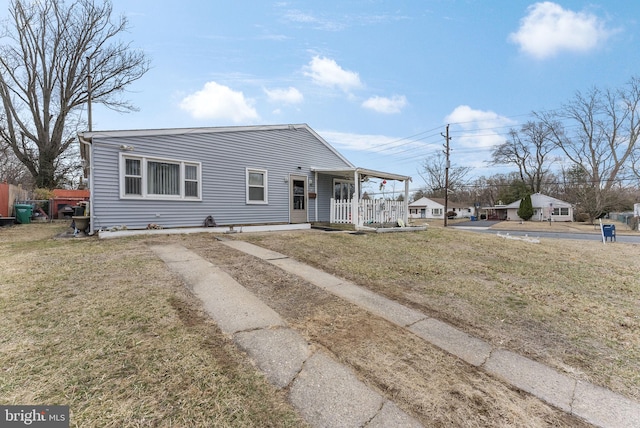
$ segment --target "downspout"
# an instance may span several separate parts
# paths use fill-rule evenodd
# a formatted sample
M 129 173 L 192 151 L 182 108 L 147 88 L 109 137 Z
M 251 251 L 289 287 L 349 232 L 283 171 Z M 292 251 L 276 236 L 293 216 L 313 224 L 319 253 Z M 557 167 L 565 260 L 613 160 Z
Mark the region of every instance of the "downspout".
M 81 145 L 83 144 L 87 146 L 88 149 L 89 159 L 87 160 L 88 164 L 87 168 L 89 169 L 89 189 L 90 193 L 89 208 L 89 235 L 93 235 L 95 233 L 94 230 L 93 211 L 94 213 L 94 189 L 93 170 L 92 165 L 93 151 L 93 147 L 90 141 L 85 139 L 82 134 L 78 134 L 78 138 Z

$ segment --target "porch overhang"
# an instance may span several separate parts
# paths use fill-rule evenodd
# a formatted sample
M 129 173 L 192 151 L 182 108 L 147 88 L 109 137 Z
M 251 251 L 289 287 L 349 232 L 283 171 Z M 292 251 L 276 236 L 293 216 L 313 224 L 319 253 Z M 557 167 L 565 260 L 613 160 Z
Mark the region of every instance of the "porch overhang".
M 312 166 L 311 171 L 326 174 L 341 176 L 345 178 L 350 178 L 354 177 L 354 174 L 358 174 L 362 178 L 369 177 L 400 181 L 411 181 L 411 177 L 397 174 L 379 171 L 363 168 L 313 168 Z
M 404 197 L 401 202 L 400 213 L 398 219 L 402 220 L 404 225 L 408 223 L 408 214 L 409 184 L 412 177 L 403 175 L 355 167 L 333 168 L 313 168 L 312 166 L 311 170 L 315 175 L 316 183 L 318 179 L 318 174 L 324 174 L 344 178 L 348 180 L 353 180 L 355 190 L 352 196 L 351 201 L 346 208 L 348 222 L 354 224 L 356 228 L 364 228 L 364 207 L 361 203 L 361 197 L 362 183 L 368 178 L 375 178 L 383 180 L 391 180 L 404 182 Z M 317 199 L 316 201 L 316 211 L 317 209 Z M 334 201 L 332 197 L 332 206 Z

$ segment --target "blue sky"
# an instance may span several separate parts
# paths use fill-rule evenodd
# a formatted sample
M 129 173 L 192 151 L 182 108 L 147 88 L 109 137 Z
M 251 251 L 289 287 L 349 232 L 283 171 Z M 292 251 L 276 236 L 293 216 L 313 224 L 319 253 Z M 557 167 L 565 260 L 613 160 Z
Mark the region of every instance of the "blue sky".
M 493 145 L 503 142 L 509 129 L 532 119 L 530 112 L 557 109 L 576 93 L 594 87 L 618 88 L 640 71 L 639 39 L 640 1 L 561 1 L 551 2 L 479 0 L 417 0 L 230 1 L 188 0 L 168 3 L 149 0 L 113 0 L 114 12 L 128 16 L 132 28 L 124 37 L 149 55 L 153 67 L 144 78 L 132 85 L 127 96 L 141 111 L 122 115 L 94 106 L 94 130 L 307 123 L 357 166 L 414 176 L 413 188 L 424 184 L 417 173 L 423 160 L 443 149 L 445 125 L 451 123 L 452 165 L 471 166 L 475 176 L 509 171 L 485 166 Z

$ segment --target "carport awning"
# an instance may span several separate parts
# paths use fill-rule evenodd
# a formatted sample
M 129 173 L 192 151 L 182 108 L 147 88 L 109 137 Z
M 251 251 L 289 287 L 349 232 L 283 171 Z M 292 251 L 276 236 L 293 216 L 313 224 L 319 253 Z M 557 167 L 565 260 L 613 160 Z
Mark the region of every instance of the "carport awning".
M 400 181 L 411 181 L 411 177 L 397 174 L 384 172 L 363 168 L 313 168 L 312 166 L 311 171 L 326 174 L 341 176 L 347 178 L 352 178 L 356 172 L 363 178 L 369 177 Z

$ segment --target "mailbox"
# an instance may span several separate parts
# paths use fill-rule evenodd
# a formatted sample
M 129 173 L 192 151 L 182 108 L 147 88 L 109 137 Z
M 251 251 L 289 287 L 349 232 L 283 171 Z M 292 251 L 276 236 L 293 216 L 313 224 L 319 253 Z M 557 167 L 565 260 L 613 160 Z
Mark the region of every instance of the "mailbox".
M 614 242 L 616 239 L 615 225 L 607 224 L 602 226 L 603 233 L 605 240 L 605 241 L 609 239 Z

